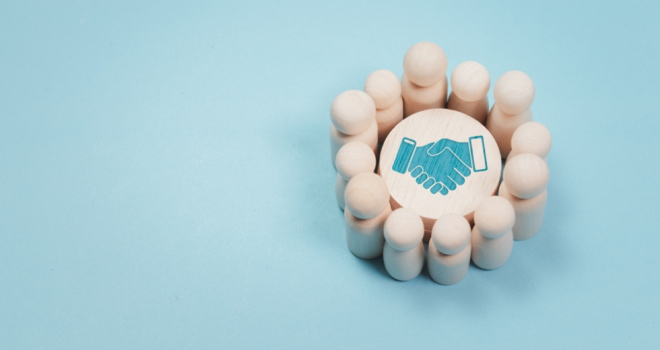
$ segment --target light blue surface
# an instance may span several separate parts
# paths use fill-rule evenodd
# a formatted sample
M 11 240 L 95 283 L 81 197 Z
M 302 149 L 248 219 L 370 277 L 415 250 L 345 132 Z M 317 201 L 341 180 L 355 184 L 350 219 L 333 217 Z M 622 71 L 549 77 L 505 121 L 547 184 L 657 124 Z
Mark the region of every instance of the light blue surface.
M 657 348 L 660 343 L 660 232 L 659 189 L 660 31 L 658 2 L 473 2 L 402 4 L 380 2 L 350 3 L 241 2 L 223 3 L 3 3 L 0 8 L 0 349 L 361 348 Z M 510 261 L 498 271 L 484 271 L 471 267 L 464 281 L 450 287 L 438 286 L 425 274 L 405 284 L 388 278 L 381 261 L 365 262 L 350 255 L 344 240 L 343 215 L 336 205 L 333 190 L 335 174 L 329 159 L 328 129 L 330 101 L 343 90 L 360 88 L 370 71 L 385 68 L 401 74 L 403 55 L 409 46 L 424 39 L 438 43 L 448 55 L 450 71 L 463 60 L 476 60 L 488 67 L 493 81 L 507 70 L 525 70 L 536 83 L 535 118 L 549 127 L 555 141 L 549 159 L 551 177 L 546 218 L 540 234 L 528 241 L 515 243 Z

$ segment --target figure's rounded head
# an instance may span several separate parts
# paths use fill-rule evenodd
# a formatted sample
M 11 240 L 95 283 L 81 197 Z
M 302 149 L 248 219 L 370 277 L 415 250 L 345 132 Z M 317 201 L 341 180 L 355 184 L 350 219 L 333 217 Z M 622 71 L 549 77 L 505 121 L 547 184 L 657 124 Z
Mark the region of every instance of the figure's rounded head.
M 445 76 L 447 69 L 447 59 L 443 50 L 436 44 L 429 42 L 421 42 L 412 46 L 406 53 L 404 57 L 403 68 L 408 79 L 413 83 L 419 86 L 424 87 L 432 86 L 441 80 Z
M 361 133 L 368 129 L 375 120 L 376 108 L 373 99 L 365 92 L 357 90 L 349 90 L 339 94 L 333 101 L 331 107 L 331 120 L 336 129 L 340 132 L 347 135 L 356 135 Z
M 483 200 L 475 210 L 474 215 L 475 226 L 484 237 L 491 238 L 498 238 L 511 231 L 515 221 L 515 212 L 513 207 L 507 199 L 497 196 L 492 196 Z
M 522 71 L 510 71 L 505 73 L 497 80 L 493 91 L 495 102 L 500 109 L 505 113 L 511 115 L 517 115 L 525 111 L 530 108 L 534 100 L 535 94 L 535 87 L 530 77 Z
M 471 232 L 470 224 L 464 216 L 454 213 L 446 214 L 437 219 L 434 225 L 433 224 L 431 239 L 434 246 L 442 253 L 448 255 L 456 254 L 462 251 L 470 242 Z
M 406 208 L 399 208 L 391 213 L 387 219 L 384 226 L 384 235 L 387 242 L 395 249 L 401 251 L 407 251 L 419 245 L 422 241 L 424 234 L 424 225 L 421 217 L 411 210 Z
M 376 174 L 372 173 L 361 173 L 354 176 L 348 183 L 345 190 L 345 196 L 346 208 L 356 217 L 362 219 L 370 219 L 375 217 L 384 211 L 389 204 L 389 200 L 390 196 L 387 187 L 383 178 Z
M 478 62 L 468 61 L 460 64 L 452 71 L 451 80 L 452 91 L 462 100 L 469 102 L 475 102 L 484 98 L 487 94 L 490 87 L 490 77 L 486 68 Z
M 503 181 L 510 193 L 516 197 L 523 199 L 527 199 L 532 198 L 542 193 L 547 187 L 549 180 L 549 170 L 546 162 L 537 155 L 529 153 L 523 153 L 514 156 L 507 162 L 503 172 Z

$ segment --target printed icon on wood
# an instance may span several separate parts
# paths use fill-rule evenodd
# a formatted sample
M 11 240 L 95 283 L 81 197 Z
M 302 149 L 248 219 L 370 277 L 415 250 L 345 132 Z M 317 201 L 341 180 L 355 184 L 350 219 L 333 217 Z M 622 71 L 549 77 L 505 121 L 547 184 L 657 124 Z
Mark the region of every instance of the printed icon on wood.
M 412 178 L 420 185 L 434 194 L 439 193 L 443 196 L 463 185 L 472 172 L 480 172 L 488 170 L 484 144 L 482 135 L 470 137 L 468 142 L 457 142 L 451 139 L 443 138 L 436 142 L 417 147 L 417 142 L 405 136 L 402 140 L 392 167 L 392 170 L 402 174 L 409 172 Z

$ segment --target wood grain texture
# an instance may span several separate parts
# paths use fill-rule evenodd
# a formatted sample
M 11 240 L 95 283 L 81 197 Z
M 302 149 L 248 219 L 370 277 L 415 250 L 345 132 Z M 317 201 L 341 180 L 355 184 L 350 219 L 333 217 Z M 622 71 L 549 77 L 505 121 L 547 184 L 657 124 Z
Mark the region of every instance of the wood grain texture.
M 401 86 L 402 84 L 402 95 L 404 106 L 404 117 L 407 117 L 415 113 L 425 110 L 435 108 L 444 108 L 446 105 L 448 85 L 446 76 L 443 76 L 442 79 L 435 84 L 428 87 L 421 87 L 411 82 L 404 73 L 402 76 Z
M 449 96 L 447 103 L 447 109 L 455 110 L 463 113 L 473 118 L 479 122 L 483 125 L 485 125 L 488 116 L 489 110 L 489 104 L 488 97 L 486 96 L 479 100 L 472 102 L 465 101 L 461 99 L 453 91 Z
M 470 117 L 462 113 L 445 109 L 431 109 L 416 114 L 399 123 L 392 131 L 382 147 L 380 163 L 378 169 L 386 184 L 390 193 L 390 203 L 394 209 L 402 207 L 410 209 L 422 217 L 425 228 L 425 241 L 429 240 L 433 225 L 438 218 L 448 213 L 457 213 L 464 216 L 471 222 L 473 213 L 479 203 L 485 198 L 492 196 L 495 192 L 499 183 L 501 168 L 501 157 L 496 142 L 485 127 Z M 443 196 L 439 193 L 433 194 L 415 181 L 409 172 L 403 174 L 393 170 L 393 165 L 398 151 L 404 137 L 414 139 L 419 146 L 437 142 L 442 139 L 450 139 L 460 143 L 468 142 L 469 138 L 475 136 L 482 136 L 484 141 L 485 157 L 488 167 L 487 171 L 473 172 L 465 179 L 465 183 Z

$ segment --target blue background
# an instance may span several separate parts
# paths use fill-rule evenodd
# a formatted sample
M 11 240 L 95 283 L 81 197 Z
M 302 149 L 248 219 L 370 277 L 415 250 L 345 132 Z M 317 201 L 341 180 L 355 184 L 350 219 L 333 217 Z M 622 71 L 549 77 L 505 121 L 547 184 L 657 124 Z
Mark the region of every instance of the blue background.
M 193 3 L 55 2 L 3 2 L 0 12 L 0 348 L 134 349 L 155 348 L 411 348 L 415 347 L 550 348 L 657 348 L 660 341 L 658 162 L 660 29 L 657 2 L 566 1 L 531 4 L 527 1 L 402 3 L 386 2 L 244 2 Z M 501 269 L 485 272 L 472 266 L 464 280 L 451 287 L 431 282 L 426 271 L 412 282 L 396 282 L 386 274 L 382 261 L 357 260 L 346 248 L 342 214 L 333 198 L 335 172 L 329 161 L 329 104 L 341 90 L 360 89 L 370 71 L 385 68 L 401 75 L 403 54 L 416 41 L 434 41 L 447 52 L 450 73 L 462 60 L 477 60 L 489 69 L 493 83 L 504 72 L 515 69 L 527 72 L 537 84 L 533 115 L 553 132 L 548 206 L 542 231 L 531 240 L 515 243 L 510 261 Z

